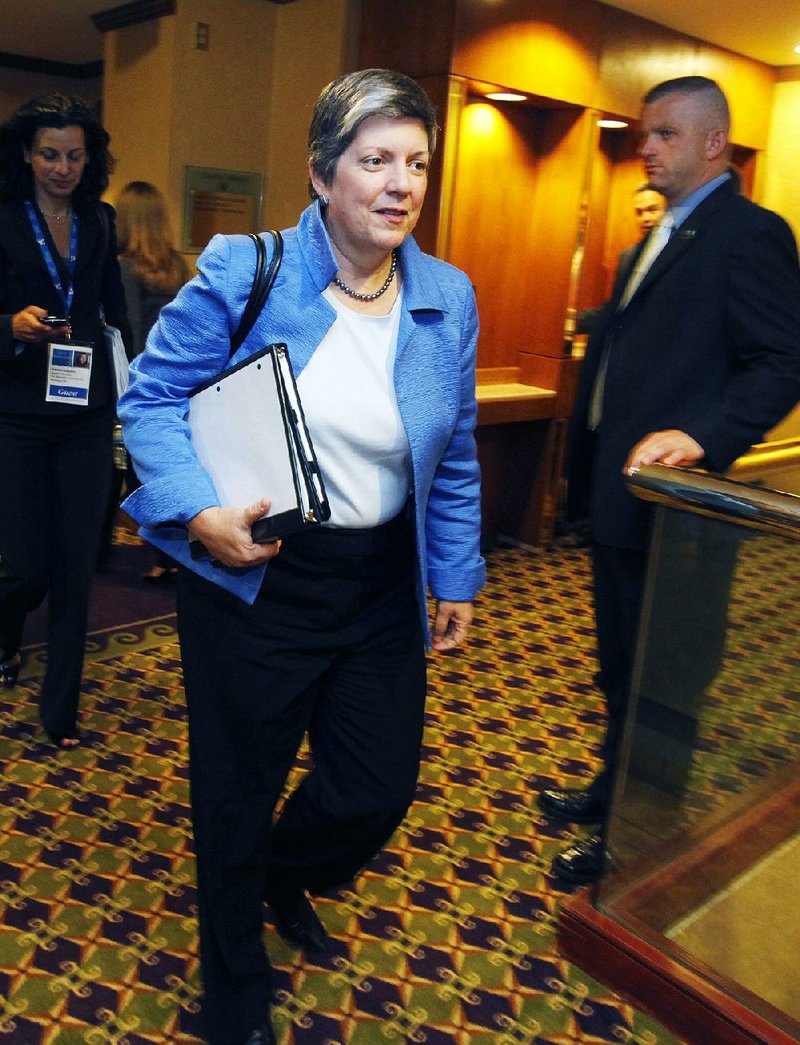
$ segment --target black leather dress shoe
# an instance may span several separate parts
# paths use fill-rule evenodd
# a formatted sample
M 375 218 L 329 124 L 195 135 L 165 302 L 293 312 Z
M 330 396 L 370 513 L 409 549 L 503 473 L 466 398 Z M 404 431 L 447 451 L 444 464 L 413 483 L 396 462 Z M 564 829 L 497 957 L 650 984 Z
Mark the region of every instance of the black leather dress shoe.
M 541 810 L 550 817 L 580 824 L 589 823 L 601 823 L 605 818 L 607 805 L 588 790 L 566 789 L 554 789 L 543 790 L 538 797 L 538 804 Z
M 243 1045 L 276 1045 L 277 1041 L 271 1021 L 267 1021 L 249 1035 L 245 1040 Z
M 18 652 L 9 657 L 4 657 L 0 662 L 0 686 L 6 688 L 10 688 L 16 685 L 19 672 L 21 665 L 21 654 Z
M 556 876 L 570 883 L 587 884 L 599 880 L 606 871 L 609 858 L 604 851 L 602 838 L 598 833 L 583 839 L 579 839 L 556 856 L 553 861 L 552 870 Z
M 275 928 L 283 939 L 309 953 L 318 953 L 328 951 L 332 942 L 306 894 L 299 888 L 291 890 L 283 886 L 280 890 L 272 889 L 267 890 L 266 899 L 272 912 Z

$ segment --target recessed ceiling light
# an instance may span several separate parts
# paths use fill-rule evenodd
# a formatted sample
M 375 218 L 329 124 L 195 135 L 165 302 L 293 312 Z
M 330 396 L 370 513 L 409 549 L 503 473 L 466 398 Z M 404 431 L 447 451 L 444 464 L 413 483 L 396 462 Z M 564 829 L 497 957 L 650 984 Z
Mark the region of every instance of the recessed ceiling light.
M 504 101 L 521 101 L 526 100 L 526 95 L 512 92 L 494 92 L 486 95 L 487 98 L 491 100 Z
M 628 127 L 628 123 L 624 121 L 612 119 L 601 119 L 597 121 L 597 125 L 602 128 L 613 129 L 622 129 Z

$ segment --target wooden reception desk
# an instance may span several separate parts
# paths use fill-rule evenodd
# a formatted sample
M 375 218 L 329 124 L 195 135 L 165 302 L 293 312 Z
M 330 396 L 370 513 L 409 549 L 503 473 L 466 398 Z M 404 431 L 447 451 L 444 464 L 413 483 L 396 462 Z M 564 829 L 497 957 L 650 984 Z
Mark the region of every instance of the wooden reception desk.
M 520 383 L 516 378 L 518 368 L 500 368 L 490 371 L 479 371 L 477 389 L 478 411 L 477 444 L 482 473 L 483 540 L 489 547 L 499 539 L 530 545 L 546 544 L 552 536 L 557 506 L 563 425 L 557 418 L 557 394 L 555 390 Z

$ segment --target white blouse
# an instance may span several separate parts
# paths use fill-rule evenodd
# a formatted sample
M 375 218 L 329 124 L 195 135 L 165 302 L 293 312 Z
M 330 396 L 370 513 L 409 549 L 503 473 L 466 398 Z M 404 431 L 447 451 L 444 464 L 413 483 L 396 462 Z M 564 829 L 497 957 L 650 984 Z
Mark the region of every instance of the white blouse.
M 330 526 L 368 529 L 389 520 L 400 512 L 411 490 L 411 468 L 410 449 L 397 404 L 393 376 L 401 311 L 402 291 L 387 316 L 369 316 L 352 311 L 327 288 L 322 294 L 335 309 L 338 316 L 297 380 L 299 393 L 331 508 Z

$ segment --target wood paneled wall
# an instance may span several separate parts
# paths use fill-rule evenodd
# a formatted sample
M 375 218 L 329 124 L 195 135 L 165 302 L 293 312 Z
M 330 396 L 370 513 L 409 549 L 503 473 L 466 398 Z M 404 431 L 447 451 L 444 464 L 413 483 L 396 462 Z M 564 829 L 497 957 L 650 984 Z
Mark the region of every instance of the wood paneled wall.
M 745 189 L 751 189 L 755 180 L 754 150 L 764 148 L 775 73 L 770 68 L 594 0 L 442 0 L 435 5 L 422 0 L 372 0 L 363 6 L 360 65 L 390 65 L 414 76 L 428 88 L 440 110 L 444 137 L 417 236 L 426 250 L 434 249 L 470 274 L 477 289 L 482 325 L 479 360 L 480 367 L 521 366 L 526 373 L 557 375 L 557 368 L 532 361 L 532 356 L 554 359 L 569 351 L 563 335 L 568 306 L 586 307 L 602 301 L 610 289 L 619 252 L 639 237 L 632 215 L 632 192 L 643 176 L 635 150 L 635 131 L 597 134 L 593 124 L 601 114 L 637 119 L 643 93 L 663 78 L 699 73 L 717 78 L 730 97 L 734 116 L 734 136 L 744 163 Z M 492 104 L 479 96 L 488 84 L 528 93 L 532 103 L 522 106 Z M 454 81 L 462 83 L 463 105 L 447 103 Z M 585 243 L 578 234 L 582 220 L 585 224 Z M 582 266 L 575 295 L 577 266 Z
M 703 74 L 716 78 L 729 95 L 734 113 L 734 134 L 748 189 L 758 182 L 754 151 L 765 147 L 775 74 L 767 67 L 593 0 L 373 0 L 363 3 L 360 66 L 389 66 L 413 76 L 429 90 L 439 109 L 444 139 L 432 171 L 428 197 L 416 235 L 421 244 L 466 271 L 476 287 L 481 324 L 478 352 L 479 382 L 498 382 L 497 374 L 514 374 L 520 383 L 556 392 L 527 415 L 524 392 L 509 399 L 506 419 L 479 419 L 478 443 L 485 475 L 484 511 L 488 537 L 498 533 L 535 544 L 546 538 L 557 504 L 562 448 L 580 363 L 570 335 L 569 318 L 575 309 L 601 304 L 611 289 L 619 252 L 638 238 L 631 197 L 643 174 L 636 152 L 636 130 L 599 132 L 597 121 L 603 114 L 637 120 L 643 94 L 658 82 L 678 75 Z M 529 96 L 524 104 L 493 103 L 484 96 L 494 87 L 519 91 Z
M 437 147 L 429 172 L 428 185 L 425 202 L 415 232 L 415 237 L 422 250 L 432 254 L 437 254 L 437 239 L 439 234 L 440 210 L 442 199 L 442 177 L 446 138 L 445 134 L 440 130 Z M 446 124 L 445 116 L 448 104 L 449 78 L 445 73 L 440 75 L 420 76 L 416 78 L 435 104 L 441 128 Z
M 362 3 L 359 68 L 390 68 L 418 78 L 450 73 L 453 48 L 456 36 L 457 0 L 368 0 Z
M 475 284 L 481 318 L 479 367 L 501 367 L 522 352 L 545 351 L 560 355 L 570 269 L 562 263 L 574 244 L 580 194 L 579 173 L 582 157 L 579 110 L 550 110 L 494 104 L 472 97 L 462 111 L 461 143 L 453 181 L 454 200 L 450 260 L 469 274 Z M 573 214 L 571 222 L 561 220 L 565 212 Z
M 599 48 L 605 7 L 590 0 L 504 0 L 500 3 L 487 3 L 483 0 L 459 0 L 456 38 L 452 66 L 452 73 L 583 106 L 590 106 L 593 102 L 599 71 Z
M 476 291 L 481 322 L 478 367 L 499 367 L 515 356 L 531 337 L 528 277 L 531 268 L 536 216 L 534 204 L 538 173 L 536 112 L 532 109 L 495 105 L 470 96 L 461 114 L 460 143 L 453 180 L 453 212 L 449 261 L 469 274 Z

